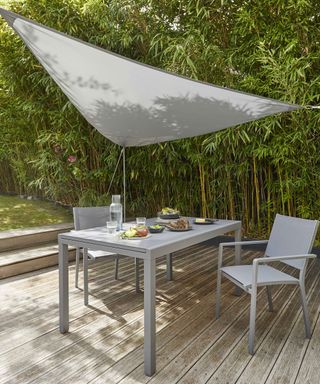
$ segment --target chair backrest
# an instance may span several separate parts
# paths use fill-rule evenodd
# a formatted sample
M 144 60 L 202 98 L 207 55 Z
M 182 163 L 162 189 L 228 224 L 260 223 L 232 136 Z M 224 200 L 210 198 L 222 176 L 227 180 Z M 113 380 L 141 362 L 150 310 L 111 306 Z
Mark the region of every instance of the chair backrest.
M 268 244 L 266 249 L 265 256 L 275 257 L 280 256 L 284 256 L 304 254 L 310 253 L 316 236 L 319 222 L 316 220 L 309 220 L 277 214 L 273 225 Z M 305 260 L 298 260 L 286 261 L 286 264 L 298 269 L 304 268 Z
M 94 227 L 105 226 L 107 221 L 109 220 L 109 206 L 103 206 L 101 207 L 74 207 L 73 210 L 74 224 L 75 230 L 85 229 Z

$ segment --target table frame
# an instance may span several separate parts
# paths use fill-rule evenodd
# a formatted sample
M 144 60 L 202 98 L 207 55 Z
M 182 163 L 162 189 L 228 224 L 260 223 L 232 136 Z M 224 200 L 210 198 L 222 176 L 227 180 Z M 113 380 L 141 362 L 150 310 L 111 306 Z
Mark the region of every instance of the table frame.
M 106 251 L 140 259 L 144 261 L 144 371 L 147 376 L 152 376 L 156 370 L 156 259 L 167 255 L 167 279 L 172 281 L 172 253 L 174 252 L 230 232 L 234 232 L 235 236 L 235 241 L 241 241 L 241 222 L 221 220 L 221 225 L 214 224 L 210 226 L 206 226 L 206 231 L 199 232 L 199 235 L 190 232 L 190 237 L 185 235 L 188 232 L 177 233 L 177 237 L 176 241 L 167 242 L 153 247 L 150 242 L 148 247 L 137 247 L 133 244 L 128 244 L 129 241 L 125 241 L 122 245 L 119 241 L 113 242 L 109 240 L 103 242 L 87 237 L 79 237 L 80 231 L 64 233 L 58 235 L 59 249 L 59 327 L 61 333 L 65 333 L 69 331 L 69 285 L 68 262 L 68 246 L 71 246 L 84 248 L 86 254 L 87 249 L 94 250 L 94 249 Z M 240 265 L 241 245 L 235 246 L 235 263 Z M 89 277 L 85 276 L 86 282 Z

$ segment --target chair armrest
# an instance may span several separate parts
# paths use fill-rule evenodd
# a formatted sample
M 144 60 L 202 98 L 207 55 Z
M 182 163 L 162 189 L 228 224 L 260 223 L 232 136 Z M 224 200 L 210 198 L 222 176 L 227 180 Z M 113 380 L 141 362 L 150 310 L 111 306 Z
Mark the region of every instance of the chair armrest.
M 302 254 L 300 255 L 290 255 L 286 256 L 270 257 L 266 256 L 261 258 L 257 258 L 253 260 L 253 264 L 260 264 L 278 261 L 283 261 L 290 260 L 301 259 L 305 258 L 306 259 L 314 258 L 318 257 L 314 254 Z
M 224 247 L 233 246 L 249 245 L 262 244 L 267 244 L 268 242 L 268 240 L 256 240 L 254 241 L 245 241 L 233 242 L 221 243 L 219 244 L 218 261 L 218 271 L 222 266 L 223 253 L 223 249 Z
M 224 246 L 225 247 L 235 246 L 250 245 L 267 244 L 268 242 L 268 240 L 255 240 L 251 241 L 242 241 L 219 243 L 218 264 L 218 268 L 219 270 L 222 266 L 223 250 Z
M 267 256 L 260 258 L 256 258 L 253 260 L 252 279 L 252 289 L 255 290 L 257 289 L 257 285 L 258 269 L 259 264 L 269 263 L 277 261 L 282 261 L 300 259 L 309 259 L 318 257 L 314 254 L 302 254 L 300 255 L 293 255 L 274 257 L 267 257 Z
M 220 243 L 219 246 L 225 247 L 229 246 L 244 245 L 250 245 L 267 244 L 268 242 L 268 240 L 255 240 L 251 241 L 246 241 L 232 242 Z

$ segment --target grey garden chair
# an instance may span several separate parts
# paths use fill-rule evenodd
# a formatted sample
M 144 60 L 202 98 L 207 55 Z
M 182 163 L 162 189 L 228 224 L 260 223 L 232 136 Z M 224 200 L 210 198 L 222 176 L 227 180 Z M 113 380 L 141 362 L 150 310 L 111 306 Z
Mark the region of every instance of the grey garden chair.
M 269 310 L 273 310 L 272 303 L 272 299 L 270 286 L 278 284 L 291 284 L 299 286 L 305 326 L 306 337 L 311 338 L 311 330 L 309 317 L 307 309 L 307 303 L 305 289 L 305 274 L 308 259 L 316 257 L 314 254 L 310 254 L 314 242 L 318 227 L 319 222 L 316 220 L 309 220 L 285 216 L 277 214 L 272 229 L 269 240 L 222 243 L 219 246 L 216 301 L 216 318 L 220 315 L 221 276 L 226 277 L 243 290 L 251 295 L 249 330 L 249 341 L 248 348 L 250 354 L 254 354 L 254 343 L 256 311 L 257 288 L 261 286 L 266 286 Z M 267 244 L 264 257 L 254 259 L 252 265 L 241 265 L 222 267 L 223 248 L 231 246 L 251 245 L 253 244 Z M 282 262 L 300 271 L 298 279 L 275 268 L 268 265 L 273 262 Z
M 109 206 L 103 207 L 73 207 L 74 226 L 75 230 L 79 230 L 101 226 L 105 226 L 109 218 Z M 88 260 L 91 263 L 106 257 L 111 257 L 115 258 L 115 279 L 118 279 L 119 262 L 119 258 L 118 254 L 108 252 L 104 251 L 94 250 L 84 250 L 76 247 L 76 262 L 75 285 L 76 288 L 79 288 L 78 284 L 79 274 L 80 257 L 80 253 L 87 252 Z M 136 291 L 139 292 L 139 264 L 137 259 L 135 259 L 136 279 Z M 85 304 L 88 305 L 88 299 L 87 284 L 84 284 L 84 290 Z M 83 265 L 84 281 L 87 281 L 88 273 L 87 267 L 84 262 Z

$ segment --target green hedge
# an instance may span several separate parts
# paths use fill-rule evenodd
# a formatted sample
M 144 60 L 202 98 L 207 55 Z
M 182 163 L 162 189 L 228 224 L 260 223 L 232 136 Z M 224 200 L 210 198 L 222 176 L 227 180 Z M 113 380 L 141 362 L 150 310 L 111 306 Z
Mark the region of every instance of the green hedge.
M 136 60 L 197 79 L 301 105 L 317 105 L 320 95 L 320 30 L 319 26 L 320 2 L 316 0 L 259 0 L 255 1 L 157 0 L 90 0 L 24 0 L 4 2 L 9 8 L 39 22 Z M 140 148 L 129 148 L 127 153 L 129 198 L 128 210 L 131 215 L 145 214 L 152 215 L 162 206 L 175 206 L 185 213 L 190 214 L 242 219 L 247 233 L 261 236 L 269 230 L 276 212 L 316 219 L 320 216 L 319 186 L 320 172 L 319 129 L 320 115 L 317 110 L 307 109 L 268 118 L 202 137 Z M 1 45 L 0 50 L 0 166 L 1 171 L 0 190 L 38 194 L 69 204 L 104 204 L 111 198 L 106 194 L 120 150 L 86 123 L 19 39 L 2 20 L 0 26 Z M 111 193 L 121 192 L 121 170 L 118 171 Z

